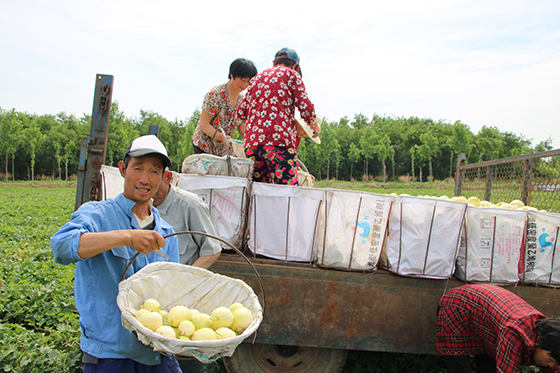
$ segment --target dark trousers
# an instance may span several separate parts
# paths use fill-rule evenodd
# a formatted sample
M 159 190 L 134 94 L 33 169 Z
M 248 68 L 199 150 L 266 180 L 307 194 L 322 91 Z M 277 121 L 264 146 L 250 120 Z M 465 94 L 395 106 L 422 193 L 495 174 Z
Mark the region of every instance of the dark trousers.
M 447 368 L 447 373 L 471 373 L 471 362 L 469 356 L 444 356 Z M 496 361 L 488 355 L 484 354 L 475 355 L 475 361 L 478 373 L 497 373 Z
M 202 363 L 194 358 L 190 359 L 182 359 L 178 360 L 180 366 L 183 372 L 184 373 L 201 373 L 202 365 Z

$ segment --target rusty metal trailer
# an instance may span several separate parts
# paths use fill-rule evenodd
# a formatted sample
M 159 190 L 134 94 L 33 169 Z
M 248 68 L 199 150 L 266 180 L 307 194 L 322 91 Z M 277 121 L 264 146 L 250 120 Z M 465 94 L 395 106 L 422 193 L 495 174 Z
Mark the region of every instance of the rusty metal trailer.
M 254 338 L 239 346 L 232 358 L 224 359 L 229 372 L 291 372 L 295 373 L 338 372 L 343 364 L 346 350 L 378 351 L 421 354 L 436 354 L 435 333 L 437 306 L 440 298 L 448 289 L 465 284 L 457 279 L 437 280 L 399 276 L 382 270 L 372 273 L 343 271 L 316 267 L 312 265 L 267 259 L 253 258 L 252 262 L 262 278 L 266 295 L 265 317 Z M 560 290 L 519 284 L 506 287 L 548 316 L 560 316 Z M 255 289 L 259 289 L 256 277 L 244 261 L 234 254 L 224 253 L 212 267 L 212 271 L 243 280 Z
M 307 264 L 252 257 L 251 261 L 262 279 L 266 301 L 264 319 L 255 336 L 242 343 L 231 358 L 223 359 L 229 373 L 289 372 L 294 373 L 332 373 L 341 371 L 348 350 L 377 351 L 422 354 L 435 354 L 435 326 L 438 301 L 447 289 L 464 284 L 456 279 L 436 280 L 399 276 L 380 269 L 373 273 L 322 268 Z M 83 139 L 81 151 L 76 199 L 76 208 L 84 202 L 101 199 L 103 185 L 99 172 L 105 158 L 113 80 L 111 76 L 97 75 L 90 136 Z M 560 290 L 519 284 L 508 288 L 548 316 L 560 316 Z M 258 280 L 250 266 L 235 253 L 225 252 L 212 267 L 212 271 L 243 280 L 258 292 Z

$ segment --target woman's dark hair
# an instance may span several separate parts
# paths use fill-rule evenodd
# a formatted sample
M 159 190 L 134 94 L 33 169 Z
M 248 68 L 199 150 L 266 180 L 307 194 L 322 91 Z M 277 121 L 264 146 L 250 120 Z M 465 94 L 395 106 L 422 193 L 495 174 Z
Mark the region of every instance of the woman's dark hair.
M 544 350 L 549 351 L 551 356 L 558 362 L 560 362 L 560 318 L 545 318 L 537 321 L 535 328 L 535 330 L 538 336 L 538 347 Z
M 286 51 L 279 51 L 276 55 L 273 61 L 273 65 L 276 66 L 281 64 L 287 67 L 291 68 L 295 70 L 299 73 L 300 76 L 302 76 L 301 69 L 299 63 L 296 62 L 289 58 L 288 59 L 288 55 Z
M 258 72 L 255 64 L 251 61 L 244 58 L 238 58 L 232 62 L 230 66 L 228 79 L 234 79 L 238 77 L 243 78 L 253 78 Z

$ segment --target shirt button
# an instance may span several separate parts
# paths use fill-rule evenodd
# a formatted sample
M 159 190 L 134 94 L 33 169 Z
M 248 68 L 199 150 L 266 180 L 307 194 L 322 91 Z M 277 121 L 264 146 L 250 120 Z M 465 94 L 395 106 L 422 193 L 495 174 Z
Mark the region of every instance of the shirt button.
M 159 361 L 160 360 L 160 356 L 158 354 L 155 358 L 156 361 Z
M 84 347 L 88 347 L 88 343 L 86 342 L 84 342 L 83 345 Z

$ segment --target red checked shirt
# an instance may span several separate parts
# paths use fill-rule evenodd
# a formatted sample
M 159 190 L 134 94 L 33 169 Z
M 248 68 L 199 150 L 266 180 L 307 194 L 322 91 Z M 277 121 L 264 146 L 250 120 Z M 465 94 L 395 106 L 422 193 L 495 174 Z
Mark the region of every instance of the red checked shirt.
M 442 297 L 438 314 L 436 336 L 438 352 L 444 355 L 459 356 L 478 354 L 487 354 L 496 360 L 498 373 L 518 373 L 521 365 L 535 365 L 533 354 L 537 337 L 534 328 L 536 321 L 545 317 L 545 316 L 516 295 L 498 286 L 490 285 L 464 285 L 451 290 Z M 542 366 L 543 372 L 558 372 L 558 370 Z
M 244 138 L 245 148 L 254 148 L 260 145 L 268 145 L 290 147 L 295 147 L 297 135 L 296 127 L 294 119 L 295 109 L 299 110 L 302 118 L 313 128 L 316 122 L 314 106 L 308 98 L 304 84 L 300 76 L 295 70 L 281 66 L 275 66 L 255 76 L 251 81 L 244 99 L 238 107 L 237 112 L 238 119 L 246 120 L 246 130 Z

